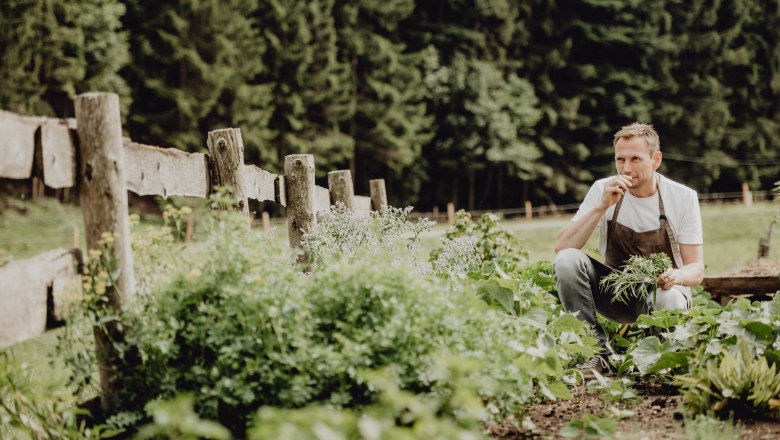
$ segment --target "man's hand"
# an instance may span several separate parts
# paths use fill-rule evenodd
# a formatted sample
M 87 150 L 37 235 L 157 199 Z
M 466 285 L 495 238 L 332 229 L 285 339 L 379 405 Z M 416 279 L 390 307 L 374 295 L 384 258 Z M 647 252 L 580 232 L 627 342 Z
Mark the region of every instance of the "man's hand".
M 601 203 L 602 207 L 606 209 L 617 203 L 621 196 L 632 186 L 630 177 L 626 175 L 618 175 L 606 183 L 602 196 Z
M 671 268 L 659 275 L 658 282 L 659 287 L 665 290 L 671 289 L 675 285 L 682 284 L 682 280 L 680 280 L 678 275 L 677 270 Z

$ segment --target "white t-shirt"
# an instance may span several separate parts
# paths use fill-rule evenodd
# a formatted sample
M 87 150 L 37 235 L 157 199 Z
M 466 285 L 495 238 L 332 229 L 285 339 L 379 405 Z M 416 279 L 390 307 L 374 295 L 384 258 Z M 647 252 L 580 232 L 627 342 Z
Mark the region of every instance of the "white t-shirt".
M 663 202 L 666 217 L 671 227 L 672 232 L 680 244 L 703 244 L 703 236 L 700 212 L 697 193 L 692 189 L 656 173 L 659 180 L 659 187 Z M 621 224 L 637 232 L 644 232 L 660 228 L 658 192 L 647 198 L 638 198 L 626 192 L 617 220 Z M 604 187 L 613 176 L 598 180 L 593 184 L 572 220 L 576 221 L 597 205 L 602 196 Z M 601 218 L 597 226 L 600 230 L 598 245 L 601 256 L 606 255 L 607 235 L 607 224 L 612 218 L 616 204 L 610 207 Z M 676 260 L 681 261 L 681 257 L 675 254 Z

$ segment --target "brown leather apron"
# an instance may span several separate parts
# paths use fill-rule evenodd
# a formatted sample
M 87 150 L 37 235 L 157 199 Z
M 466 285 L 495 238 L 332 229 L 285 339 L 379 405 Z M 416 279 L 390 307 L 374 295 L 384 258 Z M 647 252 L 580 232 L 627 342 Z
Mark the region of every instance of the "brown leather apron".
M 606 265 L 612 268 L 619 268 L 625 265 L 627 260 L 634 255 L 649 255 L 654 253 L 663 252 L 672 260 L 674 269 L 678 267 L 678 261 L 675 257 L 674 249 L 680 249 L 665 215 L 663 202 L 660 189 L 658 189 L 659 217 L 659 228 L 651 231 L 637 232 L 624 225 L 617 222 L 621 206 L 625 197 L 621 197 L 616 206 L 612 218 L 607 225 L 607 243 L 605 259 Z M 633 322 L 639 314 L 649 312 L 646 302 L 633 301 L 628 304 L 626 308 L 620 308 L 613 304 L 596 304 L 603 306 L 604 310 L 599 310 L 605 315 L 620 322 L 626 323 Z M 690 308 L 690 296 L 683 293 L 687 300 Z

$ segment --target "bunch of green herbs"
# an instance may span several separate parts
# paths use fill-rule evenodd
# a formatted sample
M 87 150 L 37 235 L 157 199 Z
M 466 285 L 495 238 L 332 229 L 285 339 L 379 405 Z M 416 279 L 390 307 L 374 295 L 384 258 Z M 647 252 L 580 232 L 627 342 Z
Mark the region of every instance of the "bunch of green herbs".
M 612 302 L 618 301 L 625 304 L 634 299 L 646 300 L 651 294 L 655 295 L 658 285 L 658 278 L 660 274 L 672 267 L 672 260 L 664 253 L 656 253 L 646 256 L 631 256 L 621 270 L 613 272 L 602 278 L 599 286 L 612 294 Z

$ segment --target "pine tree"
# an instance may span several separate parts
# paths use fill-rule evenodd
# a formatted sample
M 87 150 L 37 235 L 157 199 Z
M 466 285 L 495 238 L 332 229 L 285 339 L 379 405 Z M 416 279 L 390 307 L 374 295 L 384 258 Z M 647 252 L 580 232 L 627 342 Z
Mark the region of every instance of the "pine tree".
M 341 124 L 344 131 L 354 140 L 354 148 L 350 163 L 359 192 L 368 193 L 368 179 L 382 177 L 400 184 L 388 190 L 391 199 L 400 196 L 407 203 L 415 203 L 421 184 L 420 158 L 423 145 L 431 139 L 430 118 L 426 115 L 425 92 L 422 86 L 422 58 L 419 51 L 408 51 L 400 36 L 402 22 L 413 13 L 415 5 L 413 0 L 353 0 L 339 2 L 334 10 L 338 35 L 339 60 L 349 66 L 349 94 L 350 104 L 347 121 Z
M 257 44 L 257 33 L 249 18 L 257 6 L 256 0 L 202 1 L 180 0 L 174 3 L 144 0 L 128 0 L 124 26 L 130 33 L 130 43 L 134 61 L 126 73 L 134 98 L 128 125 L 133 138 L 145 142 L 191 150 L 205 149 L 205 136 L 207 131 L 232 125 L 232 101 L 239 98 L 234 94 L 252 77 L 261 70 L 260 57 L 261 46 Z
M 17 112 L 40 115 L 69 116 L 73 114 L 72 98 L 78 93 L 90 90 L 111 91 L 120 94 L 124 104 L 128 105 L 126 85 L 118 73 L 129 61 L 126 36 L 118 31 L 124 7 L 116 0 L 12 0 L 4 3 L 0 13 L 0 107 Z
M 254 17 L 255 25 L 260 31 L 260 41 L 267 48 L 262 58 L 264 70 L 251 81 L 257 98 L 253 111 L 259 123 L 247 122 L 260 143 L 254 153 L 265 167 L 282 171 L 285 155 L 309 152 L 317 156 L 317 172 L 321 175 L 346 163 L 351 155 L 354 143 L 353 139 L 341 131 L 340 124 L 348 118 L 348 67 L 337 59 L 337 38 L 333 14 L 334 0 L 297 0 L 285 1 L 271 0 L 261 3 Z

